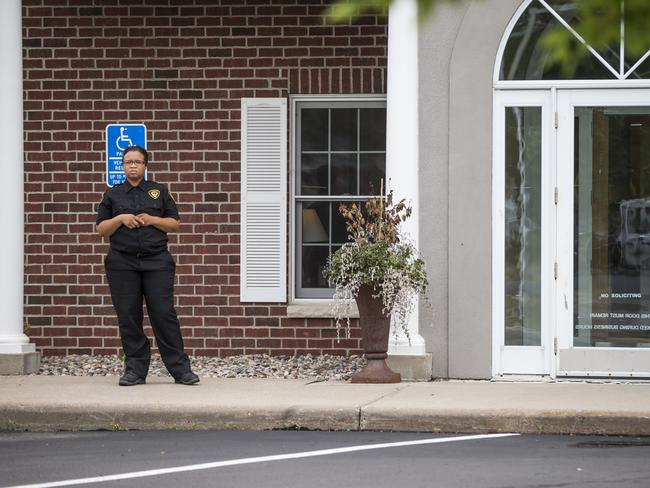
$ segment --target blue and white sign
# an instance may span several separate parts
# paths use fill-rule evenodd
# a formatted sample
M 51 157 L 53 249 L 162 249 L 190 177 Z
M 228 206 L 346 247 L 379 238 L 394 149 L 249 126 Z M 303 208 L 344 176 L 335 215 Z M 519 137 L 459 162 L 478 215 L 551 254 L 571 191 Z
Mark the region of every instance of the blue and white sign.
M 127 147 L 135 145 L 147 148 L 146 126 L 143 124 L 108 124 L 106 127 L 106 182 L 109 187 L 113 187 L 117 184 L 124 182 L 126 178 L 122 165 L 122 156 L 123 152 Z M 144 179 L 146 180 L 147 176 L 145 171 Z

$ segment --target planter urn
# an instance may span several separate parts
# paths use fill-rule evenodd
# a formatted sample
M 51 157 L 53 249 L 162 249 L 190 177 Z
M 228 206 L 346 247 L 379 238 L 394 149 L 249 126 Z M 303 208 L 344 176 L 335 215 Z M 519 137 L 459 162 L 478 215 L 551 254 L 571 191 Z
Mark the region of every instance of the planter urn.
M 368 285 L 361 285 L 356 301 L 359 312 L 359 322 L 362 333 L 362 347 L 368 364 L 363 370 L 353 375 L 351 379 L 351 383 L 397 383 L 401 381 L 401 375 L 393 371 L 387 366 L 386 362 L 390 329 L 390 316 L 382 313 L 382 299 L 373 297 L 374 288 Z

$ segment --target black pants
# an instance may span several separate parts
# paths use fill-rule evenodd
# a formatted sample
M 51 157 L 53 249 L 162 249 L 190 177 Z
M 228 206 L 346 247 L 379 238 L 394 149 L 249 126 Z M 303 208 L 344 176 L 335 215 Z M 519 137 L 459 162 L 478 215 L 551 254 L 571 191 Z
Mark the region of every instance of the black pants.
M 118 317 L 119 327 L 125 358 L 125 370 L 133 372 L 142 378 L 146 378 L 150 362 L 150 343 L 143 331 L 143 296 L 146 301 L 148 314 L 162 359 L 166 367 L 174 378 L 178 378 L 190 370 L 190 361 L 185 353 L 178 319 L 173 303 L 175 264 L 171 255 L 167 251 L 151 256 L 136 257 L 111 250 L 105 260 L 106 271 L 113 303 Z

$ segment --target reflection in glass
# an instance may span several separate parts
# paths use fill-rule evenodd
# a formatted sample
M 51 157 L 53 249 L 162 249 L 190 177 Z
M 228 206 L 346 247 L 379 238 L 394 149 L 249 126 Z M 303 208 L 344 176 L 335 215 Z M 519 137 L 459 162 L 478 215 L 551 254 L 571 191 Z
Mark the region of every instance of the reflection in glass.
M 302 250 L 302 288 L 328 288 L 327 281 L 323 275 L 323 271 L 326 264 L 329 253 L 329 246 L 304 246 Z
M 302 217 L 300 229 L 301 245 L 301 286 L 312 288 L 327 288 L 328 284 L 322 276 L 322 271 L 330 251 L 330 218 L 331 202 L 316 201 L 300 203 L 297 207 L 298 211 Z
M 590 14 L 595 21 L 600 22 L 601 26 L 592 26 L 587 29 L 582 25 L 577 1 L 563 0 L 547 0 L 543 3 L 538 0 L 533 0 L 517 21 L 512 31 L 505 48 L 499 76 L 500 80 L 518 80 L 561 79 L 565 78 L 558 66 L 549 65 L 549 51 L 545 46 L 545 36 L 568 35 L 573 44 L 572 48 L 581 55 L 580 63 L 571 79 L 616 79 L 619 74 L 630 78 L 647 79 L 650 74 L 647 66 L 642 66 L 628 74 L 629 70 L 637 63 L 642 54 L 629 55 L 630 51 L 637 53 L 647 53 L 650 48 L 650 38 L 645 18 L 639 14 L 639 9 L 631 6 L 642 7 L 647 0 L 612 0 L 599 3 L 592 8 Z M 601 35 L 602 29 L 611 29 L 620 34 L 618 40 L 606 44 Z M 590 53 L 579 38 L 583 39 L 599 56 Z M 562 19 L 570 28 L 565 27 L 555 16 Z M 621 67 L 621 49 L 623 53 L 623 63 Z M 585 1 L 581 6 L 590 3 Z
M 300 129 L 301 127 L 300 143 L 302 151 L 328 151 L 328 109 L 305 108 L 301 110 L 301 116 Z
M 633 9 L 628 8 L 624 10 L 624 37 L 627 46 L 632 39 L 636 43 L 640 43 L 641 51 L 646 53 L 650 48 L 650 42 L 648 34 L 648 27 L 647 20 L 643 18 Z M 629 75 L 629 78 L 634 78 L 645 79 L 650 78 L 649 65 L 643 64 Z M 625 55 L 625 67 L 626 72 L 639 61 L 642 56 L 641 54 L 632 57 L 626 50 Z M 647 0 L 633 0 L 637 2 L 644 2 Z M 627 0 L 627 5 L 630 5 L 629 0 Z
M 327 202 L 306 202 L 302 204 L 302 243 L 323 243 L 327 244 L 329 241 L 329 236 L 328 232 L 329 226 L 329 210 L 330 204 Z
M 328 195 L 328 158 L 327 154 L 302 154 L 300 164 L 300 194 L 305 195 Z
M 385 151 L 386 147 L 386 108 L 370 108 L 361 110 L 360 117 L 360 151 Z
M 332 202 L 332 213 L 331 211 L 332 219 L 332 243 L 339 244 L 343 244 L 348 242 L 348 238 L 346 224 L 346 219 L 340 214 L 339 209 L 340 202 Z M 349 205 L 353 202 L 342 202 Z M 332 252 L 336 251 L 334 248 Z M 359 205 L 358 201 L 356 205 Z
M 629 76 L 629 78 L 646 79 L 650 78 L 650 56 L 644 60 Z
M 541 345 L 541 290 L 540 286 L 541 266 L 541 107 L 506 107 L 505 174 L 505 345 Z
M 382 178 L 385 183 L 385 169 L 386 165 L 384 152 L 379 154 L 360 154 L 360 194 L 365 195 L 376 195 L 380 193 Z
M 578 9 L 576 1 L 558 0 L 546 0 L 546 3 L 565 21 L 599 54 L 607 61 L 610 66 L 619 72 L 620 62 L 620 45 L 617 41 L 609 45 L 605 45 L 599 36 L 595 35 L 591 32 L 585 32 L 581 27 Z M 598 10 L 593 9 L 592 14 L 594 18 L 609 19 L 616 26 L 616 30 L 619 31 L 621 18 L 621 6 L 619 0 L 610 0 L 609 2 L 600 4 Z
M 331 194 L 336 195 L 357 195 L 357 154 L 331 154 Z
M 574 276 L 574 345 L 585 347 L 650 347 L 650 107 L 575 107 Z
M 358 110 L 354 108 L 344 109 L 331 109 L 331 134 L 332 132 L 331 147 L 331 151 L 357 151 L 357 141 L 358 137 L 357 130 L 357 114 Z
M 534 0 L 520 17 L 512 31 L 505 48 L 501 65 L 499 80 L 518 80 L 561 79 L 565 78 L 558 66 L 549 64 L 549 51 L 541 41 L 543 35 L 566 29 L 544 6 Z M 572 79 L 615 79 L 614 75 L 599 61 L 592 55 L 586 52 L 586 48 L 577 41 L 576 48 L 584 53 Z M 575 2 L 561 2 L 565 6 L 562 10 L 563 14 L 569 16 L 575 15 Z M 614 67 L 618 72 L 618 63 Z M 611 49 L 606 49 L 607 52 L 611 54 Z

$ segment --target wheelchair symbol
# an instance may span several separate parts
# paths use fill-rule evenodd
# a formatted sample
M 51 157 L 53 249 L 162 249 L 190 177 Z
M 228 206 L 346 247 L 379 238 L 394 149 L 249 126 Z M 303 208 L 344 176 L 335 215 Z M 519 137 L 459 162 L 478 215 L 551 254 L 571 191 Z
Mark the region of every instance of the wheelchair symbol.
M 116 145 L 119 150 L 123 152 L 127 147 L 135 145 L 133 143 L 127 134 L 125 134 L 126 128 L 127 127 L 120 127 L 120 135 L 117 137 L 116 141 Z M 125 143 L 124 147 L 121 146 L 120 143 Z

